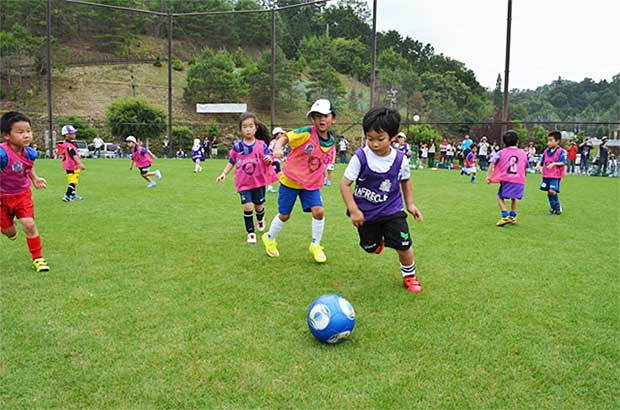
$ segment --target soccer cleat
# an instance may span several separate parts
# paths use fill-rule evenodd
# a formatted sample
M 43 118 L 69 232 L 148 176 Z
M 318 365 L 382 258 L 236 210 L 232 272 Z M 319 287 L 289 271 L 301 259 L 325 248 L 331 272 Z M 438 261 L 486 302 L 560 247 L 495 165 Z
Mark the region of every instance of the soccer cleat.
M 257 243 L 256 233 L 248 233 L 247 239 L 247 243 L 249 243 L 253 244 Z
M 8 239 L 14 241 L 15 241 L 18 235 L 18 234 L 17 230 L 16 233 L 12 236 L 7 236 Z
M 70 197 L 66 195 L 64 195 L 62 199 L 65 202 L 70 202 L 72 201 L 72 197 Z
M 517 224 L 517 220 L 516 217 L 510 216 L 509 217 L 510 223 L 514 225 Z
M 275 240 L 271 240 L 267 238 L 268 233 L 264 233 L 261 238 L 263 243 L 264 244 L 266 253 L 271 257 L 278 257 L 279 253 L 277 247 L 277 243 Z
M 78 199 L 76 200 L 81 200 L 83 199 L 80 195 L 76 194 L 73 194 L 71 197 L 72 200 Z
M 562 214 L 562 210 L 561 206 L 559 206 L 554 209 L 554 213 L 557 215 L 561 215 Z
M 276 193 L 276 190 L 271 186 L 270 185 L 267 189 L 267 192 L 272 193 Z
M 554 210 L 553 208 L 549 210 L 548 213 L 550 215 L 554 215 L 555 213 L 555 208 Z
M 326 180 L 325 183 L 326 186 L 330 186 L 332 185 L 332 181 L 328 180 Z
M 312 255 L 314 259 L 317 263 L 322 263 L 326 262 L 327 258 L 324 252 L 323 251 L 324 248 L 319 244 L 312 244 L 309 246 L 309 250 Z
M 265 227 L 265 221 L 263 220 L 259 220 L 261 221 L 257 221 L 257 227 L 260 232 L 264 231 Z
M 151 181 L 147 186 L 147 188 L 152 188 L 156 186 L 157 184 L 153 181 Z
M 415 274 L 414 275 L 410 275 L 403 277 L 403 283 L 406 288 L 409 292 L 416 293 L 421 293 L 422 291 L 422 287 L 417 278 Z
M 384 242 L 382 241 L 379 246 L 374 252 L 376 254 L 381 254 L 384 248 Z
M 162 175 L 160 171 L 161 170 L 156 170 L 154 173 L 155 176 L 160 180 L 162 179 Z
M 502 217 L 496 224 L 496 226 L 501 227 L 502 227 L 505 225 L 512 223 L 512 222 L 510 219 L 510 217 Z
M 33 260 L 33 267 L 36 271 L 37 272 L 46 272 L 50 270 L 50 269 L 47 262 L 44 258 L 38 258 Z

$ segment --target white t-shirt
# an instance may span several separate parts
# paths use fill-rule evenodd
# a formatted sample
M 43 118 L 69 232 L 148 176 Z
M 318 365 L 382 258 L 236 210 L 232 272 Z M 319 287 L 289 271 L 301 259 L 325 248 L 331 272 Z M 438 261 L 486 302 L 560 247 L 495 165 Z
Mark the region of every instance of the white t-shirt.
M 95 137 L 93 140 L 93 144 L 95 148 L 99 148 L 103 146 L 104 142 L 100 137 Z
M 422 147 L 421 150 L 421 157 L 424 158 L 428 158 L 428 148 Z
M 436 151 L 435 144 L 432 144 L 428 150 L 428 153 L 430 153 L 434 154 Z
M 479 145 L 479 150 L 478 155 L 483 156 L 487 156 L 489 144 L 485 142 L 481 142 Z
M 366 146 L 363 149 L 366 156 L 368 166 L 371 171 L 378 173 L 385 173 L 390 169 L 396 157 L 396 151 L 393 147 L 387 156 L 379 156 Z M 361 165 L 356 155 L 353 156 L 344 172 L 344 176 L 351 181 L 355 181 L 359 176 L 361 169 Z M 399 181 L 410 179 L 409 159 L 404 156 L 398 176 Z
M 447 155 L 453 156 L 454 152 L 454 146 L 452 144 L 448 144 L 446 149 Z
M 347 149 L 348 143 L 349 142 L 345 140 L 341 140 L 339 143 L 339 151 L 346 151 Z

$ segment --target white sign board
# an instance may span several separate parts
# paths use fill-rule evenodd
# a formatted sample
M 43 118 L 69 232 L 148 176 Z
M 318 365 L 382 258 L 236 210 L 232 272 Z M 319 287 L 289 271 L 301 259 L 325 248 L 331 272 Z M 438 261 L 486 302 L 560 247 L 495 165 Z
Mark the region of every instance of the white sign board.
M 219 104 L 196 104 L 196 113 L 210 113 L 214 114 L 223 113 L 243 113 L 247 111 L 247 104 L 240 104 L 224 103 Z

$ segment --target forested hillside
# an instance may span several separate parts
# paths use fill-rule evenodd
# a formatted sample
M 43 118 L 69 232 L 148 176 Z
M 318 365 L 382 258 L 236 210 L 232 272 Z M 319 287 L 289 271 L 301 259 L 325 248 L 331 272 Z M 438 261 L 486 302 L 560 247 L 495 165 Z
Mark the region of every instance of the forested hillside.
M 368 86 L 370 78 L 370 10 L 364 0 L 343 0 L 323 5 L 311 5 L 277 12 L 277 118 L 287 118 L 303 112 L 311 100 L 319 96 L 331 98 L 350 121 L 358 120 L 368 106 Z M 193 104 L 199 102 L 247 102 L 251 109 L 264 113 L 269 111 L 271 55 L 271 12 L 254 14 L 174 17 L 172 25 L 175 117 L 191 121 Z M 377 33 L 377 101 L 397 107 L 407 120 L 419 114 L 424 122 L 451 123 L 446 129 L 456 132 L 462 123 L 491 122 L 501 106 L 501 78 L 495 91 L 482 88 L 473 71 L 461 62 L 435 52 L 433 46 L 391 31 Z M 70 86 L 56 91 L 55 99 L 67 100 L 76 97 L 71 94 L 72 66 L 104 63 L 165 65 L 167 58 L 168 19 L 163 16 L 109 10 L 54 0 L 52 18 L 54 78 Z M 1 100 L 31 106 L 45 103 L 45 2 L 38 0 L 1 0 L 0 5 Z M 511 100 L 511 119 L 518 121 L 619 121 L 619 79 L 617 75 L 612 82 L 585 80 L 578 82 L 559 80 L 535 90 L 513 90 Z M 272 2 L 252 0 L 98 0 L 99 3 L 166 13 L 182 13 L 266 9 Z M 119 97 L 113 86 L 123 80 L 103 75 L 112 71 L 103 67 L 100 74 L 90 70 L 81 73 L 97 97 L 91 116 L 103 119 L 106 104 Z M 131 74 L 144 73 L 138 78 L 141 94 L 164 106 L 165 83 L 147 82 L 152 78 L 165 79 L 165 74 L 156 75 L 131 67 Z M 305 2 L 301 0 L 276 0 L 275 7 L 285 7 Z M 79 101 L 82 107 L 90 106 L 88 101 Z M 85 88 L 81 88 L 80 97 L 85 98 Z

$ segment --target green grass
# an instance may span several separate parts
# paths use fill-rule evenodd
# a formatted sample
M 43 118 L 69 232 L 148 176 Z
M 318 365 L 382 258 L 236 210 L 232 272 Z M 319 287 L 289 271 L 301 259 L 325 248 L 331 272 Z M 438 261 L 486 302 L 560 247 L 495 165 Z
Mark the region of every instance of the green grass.
M 568 177 L 562 183 L 563 216 L 548 216 L 546 195 L 538 190 L 539 176 L 529 176 L 525 199 L 520 204 L 519 225 L 495 228 L 499 214 L 495 200 L 496 185 L 472 184 L 455 172 L 426 170 L 413 172 L 414 196 L 426 220 L 421 224 L 409 220 L 415 242 L 416 264 L 425 293 L 415 296 L 402 287 L 396 253 L 388 249 L 381 256 L 365 254 L 357 244 L 357 234 L 345 215 L 337 187 L 323 189 L 327 224 L 323 241 L 329 260 L 324 266 L 313 263 L 307 249 L 310 238 L 310 217 L 296 209 L 279 236 L 281 258 L 269 259 L 260 245 L 246 245 L 240 204 L 231 178 L 219 186 L 214 181 L 225 161 L 207 161 L 203 174 L 193 175 L 191 161 L 156 160 L 165 177 L 157 188 L 148 190 L 136 171 L 128 171 L 129 160 L 87 160 L 78 190 L 86 200 L 68 204 L 60 202 L 66 182 L 58 161 L 37 161 L 37 172 L 48 179 L 48 189 L 34 192 L 36 217 L 52 272 L 38 275 L 31 270 L 23 231 L 15 243 L 0 237 L 0 401 L 2 409 L 75 408 L 317 409 L 330 408 L 407 409 L 418 408 L 611 409 L 620 406 L 619 180 L 615 179 Z M 321 294 L 335 292 L 344 295 L 355 307 L 358 321 L 351 341 L 335 346 L 322 345 L 311 337 L 304 318 L 309 304 Z M 276 195 L 270 195 L 266 205 L 268 222 L 276 211 Z M 337 165 L 335 181 L 342 175 L 343 165 Z

